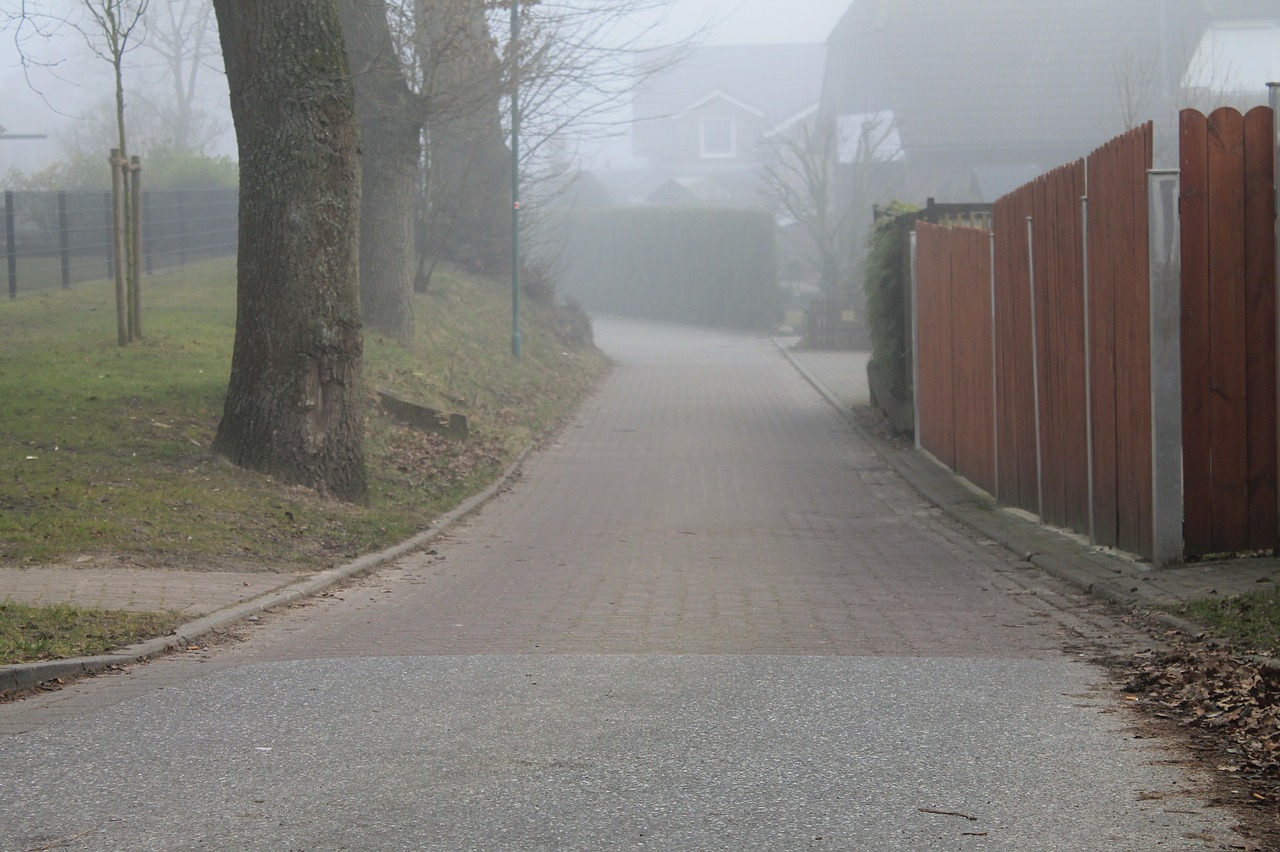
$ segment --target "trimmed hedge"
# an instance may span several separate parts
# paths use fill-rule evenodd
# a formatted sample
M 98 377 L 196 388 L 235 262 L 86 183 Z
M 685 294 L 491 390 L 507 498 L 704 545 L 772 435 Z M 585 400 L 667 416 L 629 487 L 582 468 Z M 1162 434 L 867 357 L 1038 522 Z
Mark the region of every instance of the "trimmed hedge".
M 574 216 L 560 289 L 593 310 L 641 318 L 749 330 L 763 330 L 775 326 L 782 316 L 782 292 L 776 282 L 775 251 L 775 224 L 772 217 L 764 211 L 694 208 L 628 208 L 592 211 Z

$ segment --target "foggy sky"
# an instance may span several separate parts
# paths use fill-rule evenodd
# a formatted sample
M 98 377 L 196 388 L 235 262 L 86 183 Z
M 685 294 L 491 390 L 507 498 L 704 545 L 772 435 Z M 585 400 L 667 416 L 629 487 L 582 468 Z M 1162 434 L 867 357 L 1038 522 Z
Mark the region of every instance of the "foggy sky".
M 852 0 L 674 0 L 662 28 L 663 35 L 674 41 L 698 31 L 700 24 L 710 21 L 712 25 L 705 40 L 710 44 L 823 43 L 844 12 L 850 7 Z
M 0 147 L 0 176 L 12 165 L 33 172 L 58 158 L 58 134 L 93 104 L 111 97 L 109 68 L 85 53 L 83 42 L 67 33 L 58 45 L 66 49 L 65 61 L 54 71 L 36 70 L 32 75 L 42 94 L 29 91 L 9 32 L 0 37 L 0 83 L 7 95 L 0 107 L 0 124 L 15 133 L 49 133 L 48 142 L 10 142 Z M 707 44 L 823 43 L 852 0 L 674 0 L 656 25 L 655 38 L 670 44 L 698 35 Z M 234 136 L 227 132 L 210 153 L 234 154 Z M 136 72 L 126 70 L 126 87 L 137 84 Z M 214 97 L 215 102 L 226 99 L 224 95 Z

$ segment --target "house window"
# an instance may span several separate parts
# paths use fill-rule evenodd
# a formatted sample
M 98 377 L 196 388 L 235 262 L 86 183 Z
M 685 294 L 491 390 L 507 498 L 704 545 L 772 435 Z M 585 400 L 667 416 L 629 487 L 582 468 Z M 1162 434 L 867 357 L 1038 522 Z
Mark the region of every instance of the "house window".
M 701 121 L 701 157 L 706 158 L 729 157 L 735 156 L 735 139 L 734 124 L 731 118 L 708 118 Z

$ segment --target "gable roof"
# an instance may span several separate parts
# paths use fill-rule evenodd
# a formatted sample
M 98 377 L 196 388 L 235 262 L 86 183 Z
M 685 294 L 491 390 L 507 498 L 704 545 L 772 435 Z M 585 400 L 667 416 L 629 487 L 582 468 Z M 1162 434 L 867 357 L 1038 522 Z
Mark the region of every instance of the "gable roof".
M 894 110 L 904 145 L 910 149 L 1062 146 L 1086 149 L 1125 129 L 1118 105 L 1118 71 L 1126 62 L 1141 68 L 1153 97 L 1175 88 L 1209 20 L 1245 17 L 1280 18 L 1275 0 L 946 0 L 854 0 L 828 40 L 829 61 L 824 82 L 824 111 L 835 114 Z
M 764 118 L 764 113 L 759 109 L 732 96 L 720 90 L 716 90 L 702 97 L 682 109 L 672 117 L 678 118 L 698 110 L 717 99 L 730 104 L 742 111 L 760 118 Z
M 676 116 L 700 101 L 716 94 L 758 112 L 765 125 L 777 124 L 819 99 L 826 48 L 820 44 L 777 45 L 705 46 L 696 49 L 683 61 L 643 82 L 636 90 L 632 106 L 633 121 L 643 122 Z

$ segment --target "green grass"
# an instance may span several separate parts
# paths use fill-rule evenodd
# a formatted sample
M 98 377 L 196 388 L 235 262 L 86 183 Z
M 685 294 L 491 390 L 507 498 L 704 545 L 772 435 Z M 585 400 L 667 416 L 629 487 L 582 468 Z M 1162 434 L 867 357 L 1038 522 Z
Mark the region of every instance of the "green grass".
M 133 565 L 215 570 L 318 570 L 403 539 L 487 483 L 534 437 L 549 430 L 574 408 L 606 367 L 596 349 L 569 351 L 549 332 L 555 318 L 552 306 L 533 302 L 525 307 L 524 358 L 510 358 L 510 294 L 502 283 L 446 271 L 416 303 L 418 334 L 411 348 L 370 335 L 366 339 L 368 505 L 354 506 L 318 498 L 307 490 L 282 486 L 261 475 L 233 467 L 208 452 L 222 409 L 234 339 L 234 262 L 213 261 L 143 279 L 144 340 L 123 349 L 116 345 L 114 294 L 108 281 L 34 294 L 0 304 L 0 558 L 0 567 L 70 562 L 81 555 L 126 559 Z M 376 403 L 376 389 L 386 387 L 425 405 L 468 414 L 474 438 L 464 444 L 425 437 L 389 421 Z
M 1222 600 L 1205 599 L 1194 601 L 1175 609 L 1178 613 L 1208 627 L 1213 633 L 1237 646 L 1259 652 L 1273 654 L 1280 652 L 1280 590 L 1264 590 Z
M 169 633 L 181 621 L 174 613 L 147 613 L 95 610 L 62 605 L 50 607 L 32 607 L 5 602 L 0 604 L 0 661 L 2 665 L 102 654 L 117 648 Z

